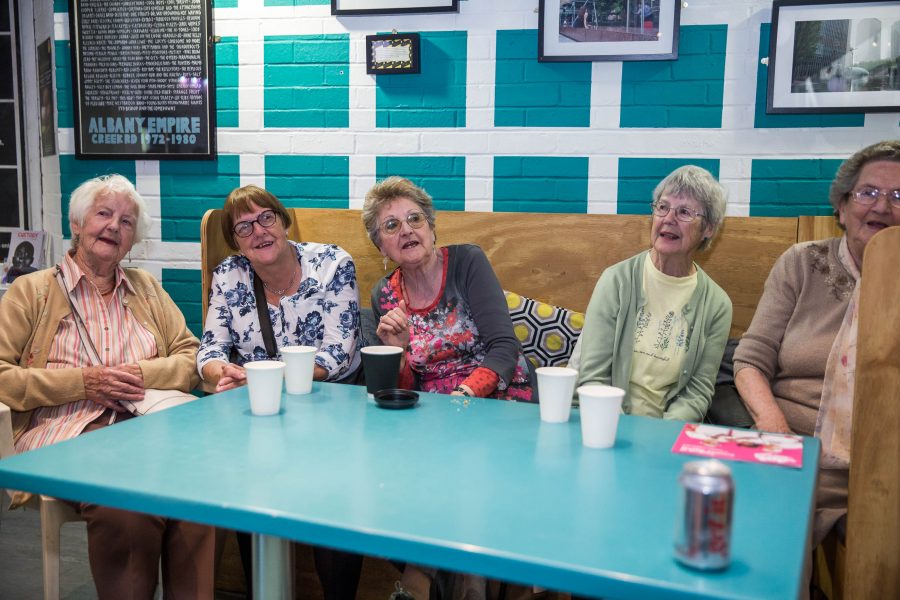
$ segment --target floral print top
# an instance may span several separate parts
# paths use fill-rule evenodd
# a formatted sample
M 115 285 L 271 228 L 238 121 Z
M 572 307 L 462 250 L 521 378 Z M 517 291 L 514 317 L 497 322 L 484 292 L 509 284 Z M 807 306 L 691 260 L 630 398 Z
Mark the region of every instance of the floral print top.
M 410 309 L 410 343 L 407 353 L 407 363 L 415 376 L 417 388 L 425 391 L 449 394 L 458 385 L 465 383 L 474 389 L 483 387 L 474 382 L 480 377 L 476 372 L 486 368 L 496 373 L 498 381 L 495 389 L 487 396 L 509 400 L 532 401 L 532 392 L 528 365 L 514 332 L 503 291 L 483 251 L 475 245 L 459 245 L 442 248 L 444 273 L 440 293 L 432 304 L 420 309 Z M 376 320 L 399 304 L 402 293 L 402 271 L 397 269 L 377 283 L 372 294 L 372 305 Z
M 314 362 L 328 372 L 327 381 L 341 379 L 355 372 L 360 364 L 359 349 L 361 345 L 359 303 L 355 266 L 349 254 L 336 245 L 307 242 L 299 243 L 289 242 L 295 249 L 302 273 L 300 286 L 294 295 L 283 297 L 278 306 L 268 305 L 268 312 L 278 348 L 290 345 L 306 345 L 320 348 Z M 205 364 L 214 360 L 235 362 L 239 365 L 268 358 L 259 324 L 254 288 L 255 274 L 247 257 L 236 255 L 225 259 L 214 269 L 210 293 L 210 302 L 197 360 L 198 368 L 201 373 Z

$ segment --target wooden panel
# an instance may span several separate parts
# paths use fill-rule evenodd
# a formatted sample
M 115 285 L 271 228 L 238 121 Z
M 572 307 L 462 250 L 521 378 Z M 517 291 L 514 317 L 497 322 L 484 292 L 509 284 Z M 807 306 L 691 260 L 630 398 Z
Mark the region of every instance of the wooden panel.
M 843 230 L 839 227 L 837 219 L 832 216 L 802 216 L 798 218 L 797 242 L 821 240 L 835 237 L 839 237 L 843 235 Z
M 596 282 L 604 269 L 647 248 L 649 244 L 650 217 L 634 215 L 610 215 L 458 212 L 446 211 L 438 214 L 436 229 L 439 244 L 473 243 L 483 247 L 504 288 L 554 304 L 580 311 L 585 310 Z M 728 217 L 712 249 L 698 255 L 698 261 L 729 294 L 735 306 L 732 335 L 740 335 L 748 327 L 770 268 L 779 255 L 797 240 L 797 218 L 766 218 Z M 359 210 L 313 209 L 291 209 L 295 222 L 289 235 L 293 239 L 336 243 L 352 255 L 357 266 L 362 305 L 368 306 L 371 289 L 384 272 L 381 254 L 367 238 Z M 203 225 L 204 307 L 208 299 L 209 271 L 231 252 L 221 239 L 217 211 L 205 216 Z M 208 243 L 206 236 L 219 239 Z
M 900 598 L 900 403 L 897 398 L 900 387 L 900 339 L 896 327 L 900 320 L 900 279 L 898 275 L 897 258 L 900 254 L 900 227 L 892 227 L 874 236 L 866 248 L 861 282 L 856 377 L 851 448 L 852 467 L 850 472 L 846 570 L 844 584 L 847 598 Z

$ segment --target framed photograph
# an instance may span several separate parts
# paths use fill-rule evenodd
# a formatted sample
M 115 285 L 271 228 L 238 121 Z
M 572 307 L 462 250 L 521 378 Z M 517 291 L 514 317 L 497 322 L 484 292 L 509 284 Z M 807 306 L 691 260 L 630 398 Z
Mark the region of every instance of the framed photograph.
M 540 0 L 539 11 L 538 59 L 542 62 L 579 61 L 674 60 L 678 55 L 678 37 L 681 0 Z
M 900 112 L 900 46 L 895 42 L 900 24 L 900 0 L 859 0 L 775 0 L 773 4 L 772 24 L 768 63 L 767 113 Z
M 420 13 L 434 13 L 457 12 L 459 0 L 331 0 L 331 15 L 364 15 L 387 14 Z
M 418 74 L 420 70 L 420 37 L 418 33 L 408 33 L 404 34 L 394 34 L 372 35 L 366 36 L 366 46 L 367 50 L 366 65 L 367 73 L 376 75 L 405 74 Z

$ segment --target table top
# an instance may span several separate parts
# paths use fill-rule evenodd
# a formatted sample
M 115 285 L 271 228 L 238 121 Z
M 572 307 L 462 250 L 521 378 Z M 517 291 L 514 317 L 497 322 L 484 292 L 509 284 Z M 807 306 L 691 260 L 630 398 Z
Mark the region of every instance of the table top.
M 721 573 L 697 573 L 674 562 L 672 548 L 680 491 L 676 478 L 690 457 L 670 453 L 683 423 L 622 415 L 614 449 L 583 448 L 577 409 L 567 424 L 541 423 L 537 405 L 422 393 L 419 405 L 406 411 L 378 408 L 361 387 L 316 383 L 308 396 L 284 396 L 283 412 L 273 417 L 252 417 L 245 387 L 83 435 L 78 438 L 0 461 L 0 486 L 223 526 L 587 595 L 622 598 L 652 597 L 797 598 L 811 514 L 819 441 L 804 439 L 804 469 L 731 462 L 736 489 L 731 566 Z

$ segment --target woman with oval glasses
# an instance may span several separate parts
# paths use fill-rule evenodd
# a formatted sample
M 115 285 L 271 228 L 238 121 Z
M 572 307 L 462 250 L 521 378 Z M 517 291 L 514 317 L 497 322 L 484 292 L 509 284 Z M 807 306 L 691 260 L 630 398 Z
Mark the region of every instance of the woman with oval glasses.
M 713 395 L 715 381 L 731 326 L 732 304 L 726 293 L 693 261 L 693 254 L 708 247 L 724 220 L 726 191 L 707 170 L 689 165 L 675 170 L 657 185 L 653 194 L 650 249 L 605 270 L 596 285 L 586 313 L 584 328 L 579 341 L 579 384 L 607 384 L 626 390 L 623 409 L 628 414 L 699 422 L 705 416 Z
M 873 144 L 852 155 L 840 166 L 830 188 L 829 199 L 844 236 L 796 245 L 786 251 L 773 266 L 753 318 L 734 355 L 735 384 L 759 430 L 821 437 L 822 449 L 812 547 L 818 544 L 847 510 L 848 475 L 857 317 L 857 293 L 865 248 L 872 236 L 885 228 L 900 225 L 900 139 Z
M 378 282 L 372 292 L 372 308 L 378 323 L 376 334 L 383 343 L 404 348 L 400 382 L 401 387 L 450 394 L 527 401 L 532 401 L 530 366 L 515 335 L 503 291 L 483 251 L 475 245 L 436 246 L 435 211 L 431 198 L 424 189 L 401 177 L 389 177 L 376 185 L 366 194 L 362 217 L 369 237 L 384 257 L 385 270 L 389 259 L 399 267 Z

